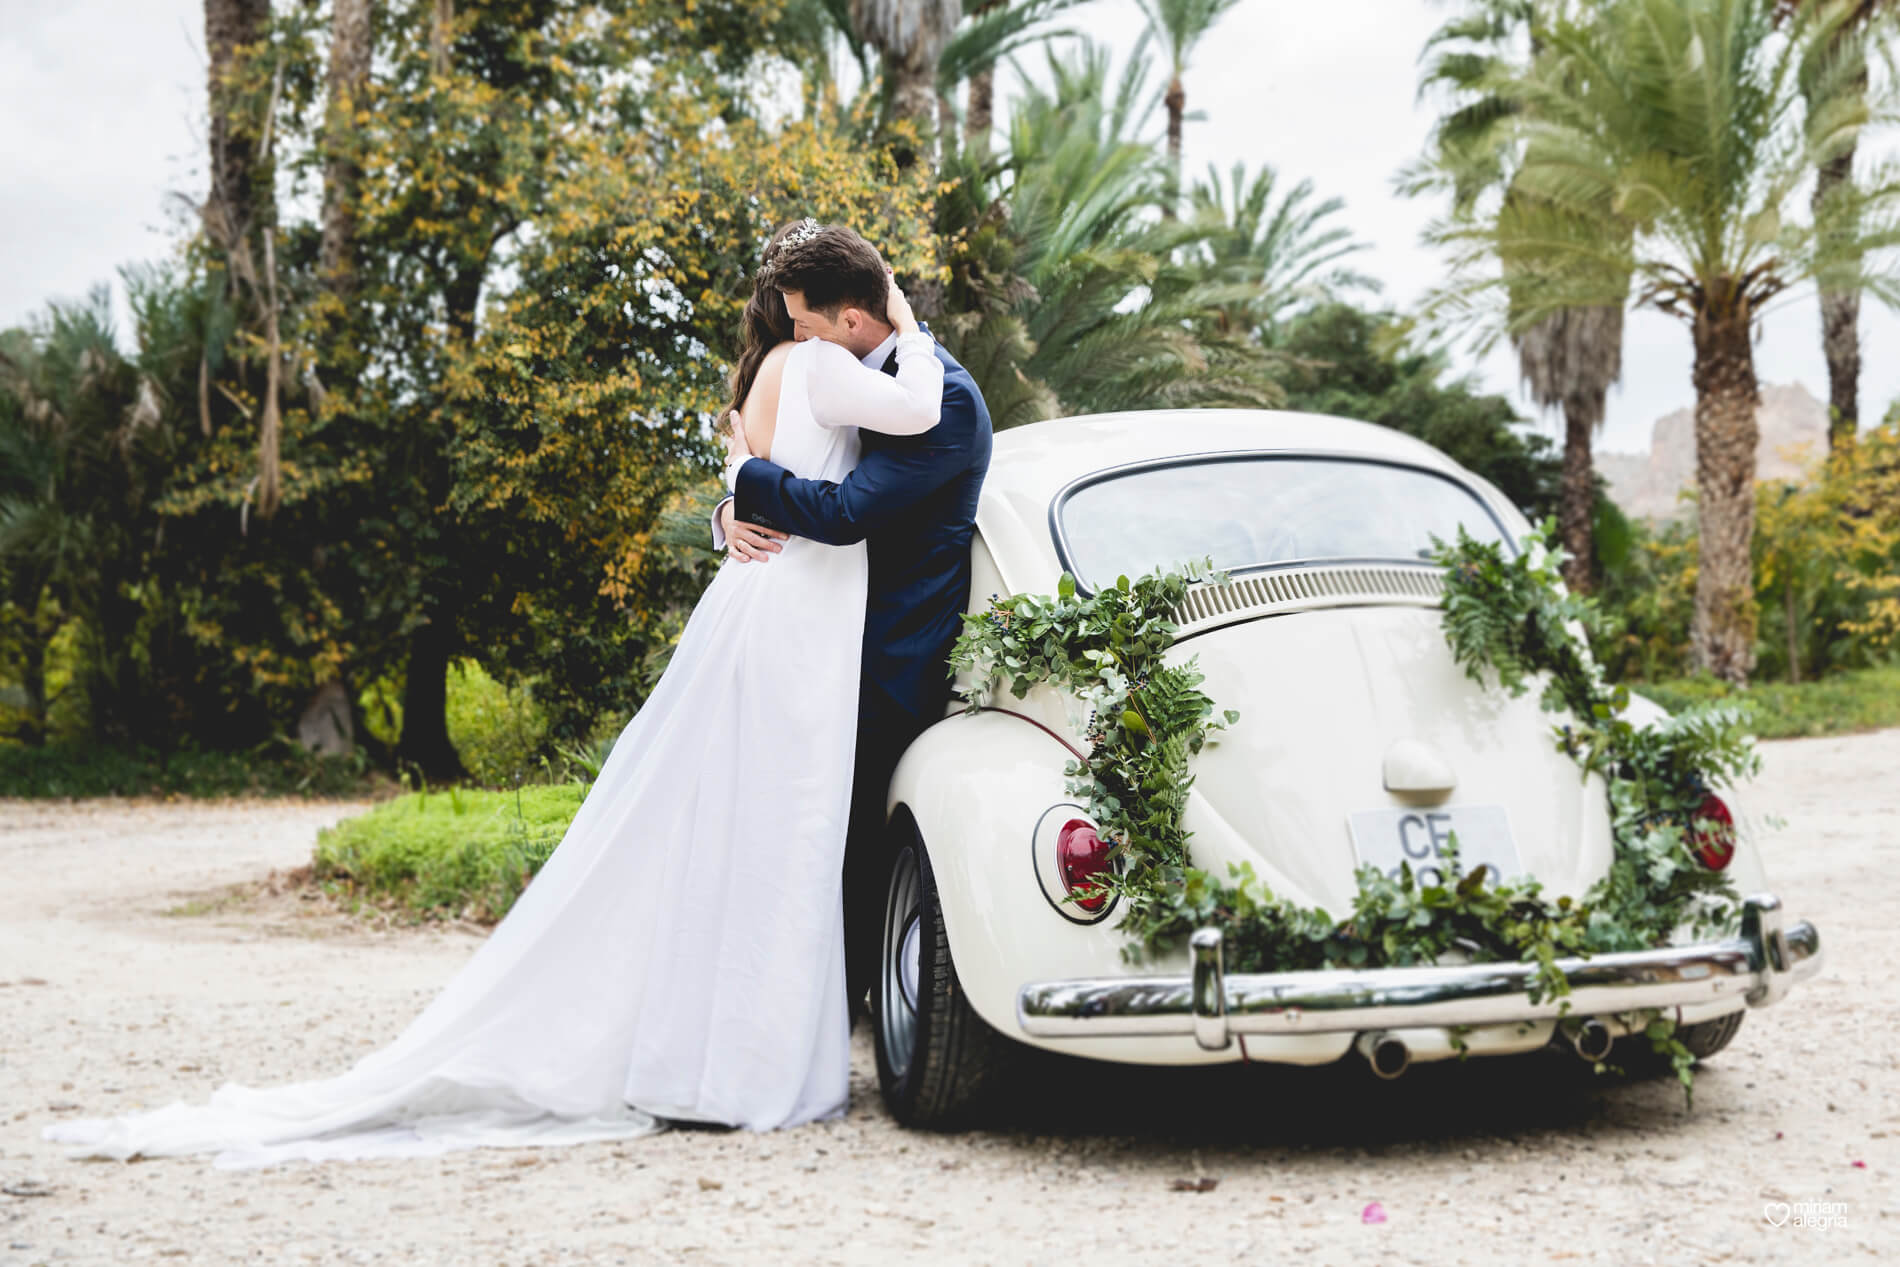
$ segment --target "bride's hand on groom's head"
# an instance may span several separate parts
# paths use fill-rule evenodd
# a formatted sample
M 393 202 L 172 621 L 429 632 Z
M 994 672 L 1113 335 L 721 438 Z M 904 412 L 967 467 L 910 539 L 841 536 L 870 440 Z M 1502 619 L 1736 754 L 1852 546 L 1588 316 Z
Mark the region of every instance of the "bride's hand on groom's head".
M 887 321 L 899 335 L 915 332 L 919 327 L 916 317 L 906 296 L 895 280 L 894 271 L 886 267 L 890 279 L 887 303 Z

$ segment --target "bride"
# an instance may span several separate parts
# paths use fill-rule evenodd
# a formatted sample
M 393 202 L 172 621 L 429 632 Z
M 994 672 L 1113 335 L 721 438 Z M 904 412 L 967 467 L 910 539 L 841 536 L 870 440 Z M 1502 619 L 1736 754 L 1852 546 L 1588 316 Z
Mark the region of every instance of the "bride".
M 336 1077 L 261 1088 L 226 1082 L 204 1103 L 49 1125 L 43 1136 L 77 1146 L 69 1156 L 117 1158 L 213 1153 L 220 1169 L 314 1160 L 431 1155 L 468 1147 L 554 1144 L 645 1135 L 678 1120 L 766 1130 L 841 1115 L 846 1107 L 849 1057 L 841 870 L 850 802 L 867 574 L 866 548 L 788 538 L 770 566 L 723 566 L 694 609 L 654 694 L 626 727 L 556 850 L 491 936 L 398 1037 Z M 821 229 L 810 219 L 781 227 L 766 249 L 744 317 L 744 348 L 734 375 L 733 401 L 748 449 L 804 477 L 840 481 L 859 459 L 859 428 L 918 435 L 939 421 L 944 369 L 901 292 L 890 285 L 887 322 L 897 330 L 895 377 L 867 368 L 846 348 L 816 338 L 797 343 L 775 278 Z

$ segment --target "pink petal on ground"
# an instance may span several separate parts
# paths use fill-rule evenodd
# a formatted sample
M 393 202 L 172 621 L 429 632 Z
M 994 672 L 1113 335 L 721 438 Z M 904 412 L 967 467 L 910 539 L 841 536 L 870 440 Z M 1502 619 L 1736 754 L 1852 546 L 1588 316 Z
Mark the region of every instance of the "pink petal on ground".
M 1863 1160 L 1855 1160 L 1851 1162 L 1852 1167 L 1860 1169 L 1867 1169 L 1867 1163 Z
M 1362 1224 L 1381 1224 L 1387 1222 L 1387 1216 L 1380 1202 L 1375 1201 L 1366 1205 L 1362 1212 Z

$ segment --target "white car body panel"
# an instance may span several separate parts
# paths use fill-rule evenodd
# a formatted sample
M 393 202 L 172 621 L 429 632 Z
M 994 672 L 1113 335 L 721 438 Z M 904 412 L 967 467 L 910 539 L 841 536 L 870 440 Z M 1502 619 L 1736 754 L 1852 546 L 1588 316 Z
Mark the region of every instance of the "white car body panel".
M 1525 870 L 1540 877 L 1548 894 L 1580 894 L 1608 868 L 1612 849 L 1604 786 L 1557 749 L 1534 691 L 1518 699 L 1472 684 L 1451 660 L 1434 606 L 1370 602 L 1247 619 L 1182 638 L 1171 657 L 1197 656 L 1215 707 L 1237 709 L 1242 719 L 1201 753 L 1185 819 L 1196 864 L 1224 877 L 1229 863 L 1246 861 L 1277 895 L 1342 916 L 1356 889 L 1348 813 L 1389 806 L 1502 805 Z M 1053 806 L 1072 802 L 1062 768 L 1083 749 L 1082 718 L 1054 690 L 1040 686 L 1018 700 L 1001 688 L 983 713 L 953 713 L 916 740 L 896 770 L 889 803 L 910 813 L 932 856 L 957 975 L 971 1004 L 990 1026 L 1019 1040 L 1073 1054 L 1135 1063 L 1202 1064 L 1246 1059 L 1308 1064 L 1335 1061 L 1352 1046 L 1350 1033 L 1256 1036 L 1218 1051 L 1203 1050 L 1190 1036 L 1038 1039 L 1024 1033 L 1015 1014 L 1018 991 L 1029 980 L 1183 973 L 1185 952 L 1159 962 L 1129 964 L 1115 915 L 1091 925 L 1065 918 L 1043 894 L 1031 852 L 1036 823 Z M 1305 452 L 1377 458 L 1448 474 L 1477 493 L 1514 539 L 1531 527 L 1498 491 L 1423 443 L 1381 427 L 1313 415 L 1244 411 L 1173 411 L 1056 421 L 1000 432 L 979 511 L 969 610 L 983 612 L 994 594 L 1053 593 L 1063 568 L 1051 529 L 1051 504 L 1065 485 L 1104 468 L 1198 453 Z M 1422 750 L 1456 773 L 1449 797 L 1389 792 L 1384 785 L 1385 757 L 1397 746 L 1414 761 Z M 1475 1055 L 1544 1046 L 1551 1025 L 1481 1027 L 1465 1038 Z M 1742 831 L 1730 874 L 1744 894 L 1765 887 L 1750 822 L 1731 798 Z M 1442 1030 L 1411 1034 L 1415 1060 L 1450 1057 Z M 1725 998 L 1706 1009 L 1711 1017 L 1742 1005 Z

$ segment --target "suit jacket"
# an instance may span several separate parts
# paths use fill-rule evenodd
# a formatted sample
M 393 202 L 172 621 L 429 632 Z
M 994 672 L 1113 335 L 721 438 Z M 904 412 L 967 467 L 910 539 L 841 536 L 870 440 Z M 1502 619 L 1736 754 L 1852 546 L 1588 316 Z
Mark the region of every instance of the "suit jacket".
M 936 351 L 946 370 L 939 425 L 917 436 L 895 436 L 862 430 L 860 462 L 842 482 L 800 479 L 770 461 L 755 458 L 741 465 L 735 483 L 735 518 L 836 546 L 866 540 L 869 572 L 860 712 L 875 712 L 871 691 L 880 692 L 923 728 L 943 713 L 951 693 L 946 664 L 969 599 L 975 514 L 992 447 L 991 416 L 970 374 L 938 343 Z M 894 353 L 884 371 L 895 370 Z

